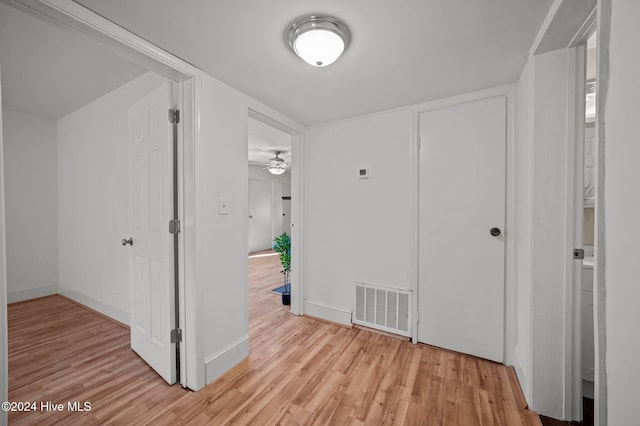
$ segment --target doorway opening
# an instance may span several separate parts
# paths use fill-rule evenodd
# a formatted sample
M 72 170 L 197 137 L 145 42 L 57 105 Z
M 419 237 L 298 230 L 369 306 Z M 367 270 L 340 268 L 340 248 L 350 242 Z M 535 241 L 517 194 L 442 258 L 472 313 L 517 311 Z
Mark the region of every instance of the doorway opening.
M 137 306 L 134 295 L 146 295 L 150 302 L 147 307 L 162 305 L 170 312 L 177 312 L 175 301 L 183 300 L 184 288 L 173 289 L 175 271 L 180 275 L 181 267 L 175 261 L 176 248 L 168 231 L 168 221 L 175 219 L 174 192 L 180 192 L 182 166 L 171 161 L 178 158 L 185 136 L 182 131 L 176 132 L 168 119 L 168 110 L 179 110 L 188 88 L 181 82 L 189 78 L 165 65 L 150 66 L 153 60 L 136 58 L 136 54 L 120 55 L 127 48 L 123 43 L 117 48 L 78 34 L 62 25 L 63 19 L 44 19 L 18 6 L 0 4 L 4 30 L 12 32 L 12 37 L 1 37 L 0 62 L 3 67 L 3 86 L 9 89 L 3 103 L 5 130 L 10 133 L 2 142 L 10 152 L 3 160 L 13 178 L 5 181 L 5 197 L 19 202 L 8 202 L 7 222 L 8 270 L 8 302 L 16 302 L 49 295 L 60 294 L 119 322 L 138 328 L 130 315 Z M 139 205 L 146 221 L 170 240 L 163 254 L 164 264 L 150 262 L 146 270 L 130 263 L 130 249 L 144 246 L 143 240 L 131 238 L 134 224 L 129 207 L 134 204 L 130 190 L 135 174 L 129 154 L 129 142 L 135 131 L 127 117 L 130 107 L 159 88 L 163 93 L 165 102 L 155 110 L 152 105 L 145 115 L 144 128 L 166 133 L 164 154 L 151 152 L 141 170 L 148 174 L 155 172 L 158 179 L 144 186 L 145 206 Z M 150 309 L 140 316 L 147 325 L 159 318 L 167 324 L 166 330 L 154 327 L 150 341 L 162 341 L 171 346 L 179 344 L 170 333 L 187 315 L 182 308 L 178 317 Z M 169 349 L 171 373 L 161 375 L 186 386 L 186 350 Z M 170 286 L 170 294 L 157 295 L 153 286 L 153 272 Z M 142 278 L 148 285 L 138 293 L 130 285 L 133 279 Z M 40 79 L 29 70 L 48 70 Z M 156 295 L 160 298 L 156 304 L 152 299 Z M 16 35 L 25 30 L 27 36 Z M 179 236 L 178 245 L 185 243 Z
M 568 94 L 569 128 L 567 159 L 567 195 L 567 243 L 572 245 L 573 256 L 568 259 L 567 282 L 572 295 L 566 309 L 573 313 L 569 332 L 571 336 L 571 356 L 564 361 L 572 373 L 570 407 L 570 419 L 581 421 L 586 425 L 594 424 L 597 397 L 595 390 L 595 338 L 597 329 L 594 325 L 594 270 L 597 228 L 595 218 L 595 197 L 597 190 L 597 161 L 596 105 L 597 57 L 596 11 L 593 10 L 578 31 L 568 49 L 570 85 Z
M 574 381 L 574 412 L 586 426 L 594 424 L 595 414 L 594 410 L 595 392 L 595 334 L 597 330 L 594 323 L 594 274 L 596 233 L 595 216 L 595 198 L 597 182 L 596 167 L 597 136 L 596 127 L 597 116 L 596 107 L 597 65 L 597 34 L 592 23 L 576 47 L 577 73 L 576 86 L 577 104 L 576 108 L 575 157 L 575 223 L 574 240 L 577 247 L 582 249 L 577 256 L 579 261 L 574 267 L 575 311 L 574 317 L 576 322 L 574 332 L 579 341 L 575 348 L 580 356 L 575 356 L 573 370 L 576 377 Z
M 283 305 L 291 305 L 292 293 L 290 278 L 292 234 L 291 201 L 292 178 L 295 167 L 292 160 L 292 135 L 263 121 L 250 115 L 248 119 L 248 236 L 250 300 L 255 298 L 254 292 L 266 291 L 272 294 L 272 298 L 280 300 Z M 280 277 L 270 274 L 257 277 L 252 268 L 267 267 L 272 271 L 279 270 Z M 272 286 L 278 284 L 273 288 L 264 288 L 260 280 Z

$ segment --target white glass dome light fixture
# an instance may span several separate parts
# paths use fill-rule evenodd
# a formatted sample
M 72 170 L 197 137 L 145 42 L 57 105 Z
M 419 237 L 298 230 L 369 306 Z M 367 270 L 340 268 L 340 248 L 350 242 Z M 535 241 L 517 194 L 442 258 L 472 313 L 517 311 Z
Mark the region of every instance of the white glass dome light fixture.
M 351 35 L 349 29 L 343 22 L 336 18 L 328 16 L 311 15 L 301 17 L 294 21 L 289 27 L 285 34 L 287 43 L 294 53 L 310 65 L 317 67 L 322 67 L 327 66 L 336 61 L 347 48 L 351 40 Z

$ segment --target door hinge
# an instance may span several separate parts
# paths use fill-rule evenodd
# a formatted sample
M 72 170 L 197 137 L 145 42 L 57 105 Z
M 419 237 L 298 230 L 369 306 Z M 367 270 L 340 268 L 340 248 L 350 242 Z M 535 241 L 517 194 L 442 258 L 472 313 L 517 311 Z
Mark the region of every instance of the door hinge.
M 180 233 L 180 220 L 176 219 L 174 219 L 169 221 L 169 233 L 174 234 Z
M 421 147 L 421 138 L 418 134 L 417 139 L 417 146 L 419 150 Z
M 171 343 L 172 343 L 182 342 L 182 330 L 179 328 L 171 330 L 170 337 Z
M 578 260 L 583 259 L 584 259 L 584 249 L 574 249 L 573 252 L 573 258 Z
M 416 323 L 419 323 L 420 319 L 420 313 L 418 310 L 416 313 Z
M 180 114 L 179 110 L 169 109 L 168 112 L 168 118 L 170 123 L 177 124 L 180 122 Z

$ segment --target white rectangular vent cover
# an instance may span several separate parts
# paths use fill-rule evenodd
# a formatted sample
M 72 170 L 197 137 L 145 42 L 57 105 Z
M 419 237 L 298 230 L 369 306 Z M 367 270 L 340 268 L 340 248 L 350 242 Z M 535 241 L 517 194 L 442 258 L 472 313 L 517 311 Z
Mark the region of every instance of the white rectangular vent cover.
M 354 299 L 353 316 L 352 323 L 404 336 L 411 337 L 411 310 L 412 302 L 411 297 L 412 293 L 410 289 L 401 289 L 356 281 L 354 288 Z

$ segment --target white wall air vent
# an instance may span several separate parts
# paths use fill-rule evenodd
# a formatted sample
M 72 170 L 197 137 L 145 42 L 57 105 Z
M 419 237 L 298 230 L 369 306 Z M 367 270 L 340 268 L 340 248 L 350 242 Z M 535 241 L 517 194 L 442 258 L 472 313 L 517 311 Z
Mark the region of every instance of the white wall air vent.
M 413 292 L 409 289 L 403 289 L 355 281 L 354 284 L 354 297 L 353 316 L 352 323 L 404 336 L 411 337 L 411 308 L 412 304 L 411 297 Z

